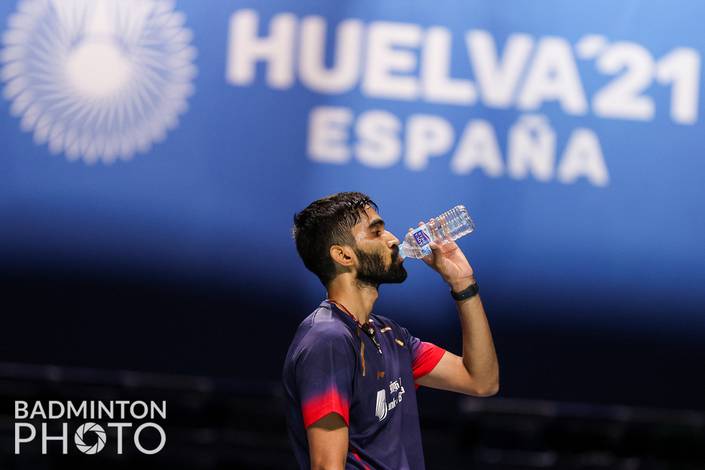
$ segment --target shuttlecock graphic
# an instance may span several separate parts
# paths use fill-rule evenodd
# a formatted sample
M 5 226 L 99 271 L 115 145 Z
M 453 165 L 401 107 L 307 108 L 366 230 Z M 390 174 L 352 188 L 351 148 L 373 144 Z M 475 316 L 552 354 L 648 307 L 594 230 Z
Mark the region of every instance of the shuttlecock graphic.
M 51 154 L 64 153 L 69 160 L 83 159 L 87 164 L 99 161 L 110 163 L 117 159 L 130 159 L 135 153 L 148 151 L 153 144 L 164 139 L 168 131 L 177 126 L 179 117 L 188 109 L 187 99 L 194 91 L 192 81 L 196 74 L 194 62 L 196 51 L 191 45 L 192 33 L 184 27 L 185 15 L 173 9 L 173 2 L 166 0 L 20 0 L 16 12 L 9 17 L 0 52 L 0 79 L 4 83 L 3 96 L 11 102 L 10 113 L 21 118 L 20 129 L 33 133 L 34 141 L 40 145 L 47 144 Z

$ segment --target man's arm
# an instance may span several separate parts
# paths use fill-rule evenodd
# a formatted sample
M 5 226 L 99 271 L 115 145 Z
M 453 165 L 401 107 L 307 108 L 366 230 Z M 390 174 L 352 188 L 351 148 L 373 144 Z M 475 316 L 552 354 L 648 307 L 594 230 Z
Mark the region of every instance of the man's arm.
M 347 457 L 349 413 L 353 392 L 353 379 L 355 364 L 357 359 L 350 333 L 345 329 L 333 328 L 330 324 L 323 323 L 314 326 L 304 339 L 295 361 L 295 385 L 300 398 L 301 414 L 308 439 L 311 468 L 317 470 L 343 470 Z
M 311 470 L 344 470 L 346 461 L 348 446 L 348 429 L 342 417 L 336 413 L 330 413 L 307 428 L 307 434 L 309 446 L 309 453 L 311 464 Z
M 499 380 L 498 363 L 489 326 L 479 295 L 457 302 L 461 324 L 463 341 L 463 358 L 447 351 L 432 371 L 416 380 L 416 384 L 476 396 L 490 396 L 496 394 L 499 389 Z M 453 290 L 457 292 L 464 288 Z
M 463 356 L 461 357 L 447 351 L 432 371 L 415 381 L 420 385 L 477 396 L 488 396 L 496 394 L 499 389 L 499 367 L 490 329 L 479 294 L 470 298 L 457 302 L 462 331 L 463 345 Z M 440 274 L 454 292 L 460 292 L 475 282 L 474 273 L 468 261 L 455 242 L 449 241 L 438 244 L 431 243 L 432 254 L 422 259 Z

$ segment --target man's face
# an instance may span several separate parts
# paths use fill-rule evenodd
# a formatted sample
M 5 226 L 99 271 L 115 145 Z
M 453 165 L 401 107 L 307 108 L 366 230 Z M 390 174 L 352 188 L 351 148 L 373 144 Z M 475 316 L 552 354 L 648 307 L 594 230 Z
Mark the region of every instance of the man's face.
M 398 254 L 399 240 L 385 229 L 384 222 L 373 208 L 367 207 L 361 220 L 353 229 L 353 233 L 357 246 L 354 250 L 358 259 L 357 274 L 358 281 L 368 284 L 377 285 L 384 283 L 401 283 L 406 279 L 407 273 Z

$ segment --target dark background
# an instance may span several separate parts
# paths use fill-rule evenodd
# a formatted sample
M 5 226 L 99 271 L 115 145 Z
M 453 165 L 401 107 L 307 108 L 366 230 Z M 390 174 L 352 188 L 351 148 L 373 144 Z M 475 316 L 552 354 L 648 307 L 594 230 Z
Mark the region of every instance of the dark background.
M 157 272 L 127 271 L 96 267 L 22 266 L 6 264 L 13 267 L 2 276 L 6 334 L 0 346 L 0 354 L 7 362 L 50 363 L 71 366 L 213 376 L 224 378 L 244 377 L 268 381 L 279 381 L 284 355 L 299 323 L 325 296 L 321 287 L 321 297 L 304 296 L 282 283 L 252 283 L 171 275 Z M 483 297 L 502 369 L 501 397 L 510 397 L 700 410 L 705 412 L 704 377 L 705 349 L 696 328 L 653 319 L 672 314 L 667 308 L 651 310 L 616 308 L 614 314 L 629 315 L 638 320 L 628 328 L 609 319 L 609 314 L 583 302 L 554 302 L 533 296 L 529 280 L 524 295 L 507 295 L 481 279 Z M 417 325 L 402 312 L 374 310 L 399 320 L 417 336 L 436 343 L 457 354 L 462 354 L 462 340 L 451 296 L 432 313 L 450 320 L 451 326 Z M 597 279 L 586 282 L 586 294 L 600 295 L 602 283 Z M 382 285 L 380 300 L 389 292 L 404 286 Z M 295 274 L 314 277 L 303 269 Z

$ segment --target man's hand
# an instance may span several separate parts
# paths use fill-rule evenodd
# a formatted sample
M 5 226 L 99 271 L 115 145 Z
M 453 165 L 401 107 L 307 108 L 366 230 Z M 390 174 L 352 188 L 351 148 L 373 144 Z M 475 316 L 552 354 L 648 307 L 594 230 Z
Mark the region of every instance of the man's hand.
M 437 242 L 430 242 L 429 247 L 433 250 L 431 254 L 422 258 L 424 262 L 439 273 L 444 280 L 455 292 L 459 292 L 475 282 L 474 273 L 472 268 L 462 251 L 454 241 L 450 240 L 444 240 Z M 419 226 L 423 225 L 423 222 L 419 222 Z M 414 230 L 410 228 L 409 231 Z

